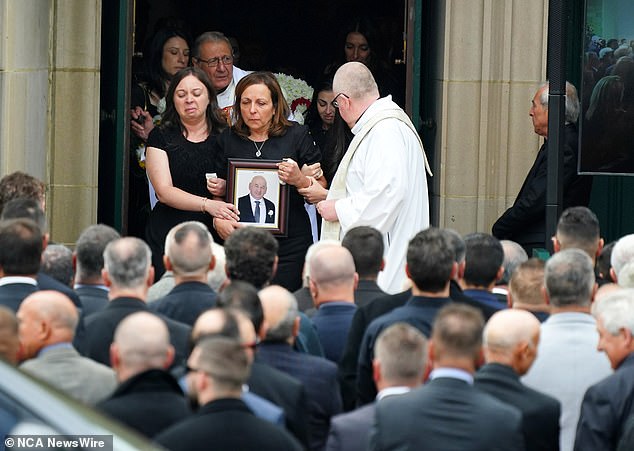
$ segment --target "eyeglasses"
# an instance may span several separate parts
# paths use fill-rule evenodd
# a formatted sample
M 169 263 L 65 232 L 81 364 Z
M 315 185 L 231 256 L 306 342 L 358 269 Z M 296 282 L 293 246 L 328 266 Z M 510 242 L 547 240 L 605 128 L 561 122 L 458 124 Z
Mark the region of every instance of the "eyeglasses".
M 231 65 L 233 62 L 233 56 L 225 55 L 226 56 L 218 57 L 214 57 L 207 60 L 204 60 L 200 58 L 195 58 L 198 63 L 204 64 L 208 66 L 209 67 L 217 67 L 221 63 L 224 65 Z
M 339 108 L 339 103 L 337 102 L 337 98 L 340 96 L 342 96 L 346 98 L 347 99 L 351 98 L 350 97 L 343 93 L 338 93 L 340 94 L 337 94 L 331 103 L 331 105 L 335 108 Z

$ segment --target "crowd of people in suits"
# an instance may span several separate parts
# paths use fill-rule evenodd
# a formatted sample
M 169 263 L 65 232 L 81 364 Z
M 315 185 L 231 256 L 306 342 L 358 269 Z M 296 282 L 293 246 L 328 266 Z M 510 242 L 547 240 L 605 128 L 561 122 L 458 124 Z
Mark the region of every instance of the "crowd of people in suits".
M 528 256 L 512 241 L 501 242 L 486 233 L 472 233 L 463 237 L 453 230 L 430 227 L 419 232 L 408 244 L 406 270 L 411 286 L 396 295 L 385 294 L 375 282 L 383 266 L 383 243 L 380 232 L 366 225 L 351 230 L 342 242 L 332 240 L 315 243 L 306 256 L 303 288 L 294 293 L 270 283 L 276 271 L 278 243 L 269 232 L 256 228 L 237 229 L 221 248 L 216 245 L 205 225 L 192 221 L 177 225 L 167 235 L 164 260 L 171 285 L 163 296 L 149 300 L 148 293 L 154 282 L 150 248 L 140 238 L 122 237 L 109 226 L 93 225 L 82 232 L 70 257 L 75 282 L 67 286 L 48 275 L 69 262 L 41 264 L 48 237 L 38 180 L 20 172 L 1 179 L 0 243 L 0 352 L 5 360 L 171 450 L 207 449 L 211 442 L 220 449 L 321 450 L 459 449 L 464 450 L 568 450 L 631 449 L 633 436 L 634 289 L 634 234 L 604 247 L 596 215 L 586 207 L 573 207 L 562 213 L 553 242 L 555 253 L 545 262 Z

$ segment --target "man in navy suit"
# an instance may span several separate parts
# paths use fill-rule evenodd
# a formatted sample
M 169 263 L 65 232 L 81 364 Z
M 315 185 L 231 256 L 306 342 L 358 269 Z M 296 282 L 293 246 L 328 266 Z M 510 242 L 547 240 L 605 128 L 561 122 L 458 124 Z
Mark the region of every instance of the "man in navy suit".
M 502 401 L 517 408 L 522 412 L 524 437 L 527 451 L 550 451 L 559 449 L 559 436 L 560 430 L 559 421 L 561 406 L 559 400 L 527 387 L 520 382 L 520 376 L 524 375 L 535 360 L 540 332 L 540 323 L 534 315 L 527 311 L 516 309 L 509 309 L 498 312 L 491 317 L 484 330 L 484 352 L 486 364 L 475 374 L 475 386 Z
M 385 329 L 377 338 L 375 357 L 373 361 L 373 377 L 378 390 L 377 403 L 389 396 L 404 394 L 422 384 L 426 362 L 426 339 L 417 329 L 405 323 L 396 323 Z M 353 411 L 333 417 L 326 447 L 326 451 L 364 451 L 368 449 L 369 435 L 373 423 L 376 403 L 371 403 Z
M 592 312 L 597 321 L 597 328 L 599 335 L 598 349 L 606 353 L 615 372 L 610 376 L 591 386 L 586 392 L 581 407 L 575 442 L 574 451 L 615 449 L 624 431 L 624 427 L 628 419 L 634 412 L 634 327 L 632 319 L 634 318 L 634 289 L 623 289 L 595 301 Z
M 337 366 L 327 359 L 296 351 L 292 347 L 294 341 L 298 334 L 300 320 L 298 314 L 297 303 L 292 293 L 280 286 L 270 286 L 260 291 L 260 297 L 264 313 L 264 318 L 269 327 L 263 340 L 258 347 L 258 360 L 274 367 L 300 380 L 304 385 L 308 401 L 309 425 L 309 450 L 322 450 L 325 445 L 330 424 L 330 418 L 342 411 L 342 404 L 337 377 Z
M 120 237 L 119 233 L 111 227 L 103 224 L 96 224 L 88 227 L 81 233 L 77 241 L 75 251 L 73 255 L 73 262 L 75 269 L 75 280 L 74 289 L 80 298 L 83 308 L 83 314 L 87 316 L 104 308 L 108 303 L 108 287 L 106 287 L 102 277 L 103 261 L 103 252 L 108 243 Z
M 255 175 L 249 184 L 249 194 L 243 196 L 238 199 L 238 207 L 240 214 L 240 222 L 258 223 L 262 224 L 275 222 L 275 207 L 274 203 L 264 197 L 267 191 L 267 181 L 263 176 Z
M 518 409 L 502 402 L 473 386 L 473 375 L 482 355 L 482 336 L 484 321 L 482 315 L 477 309 L 454 302 L 439 311 L 433 325 L 433 332 L 429 345 L 428 357 L 432 368 L 428 383 L 406 394 L 387 398 L 377 404 L 374 427 L 370 441 L 370 449 L 374 451 L 398 449 L 404 451 L 459 450 L 463 451 L 498 450 L 518 451 L 524 449 L 524 440 L 522 434 L 522 415 Z

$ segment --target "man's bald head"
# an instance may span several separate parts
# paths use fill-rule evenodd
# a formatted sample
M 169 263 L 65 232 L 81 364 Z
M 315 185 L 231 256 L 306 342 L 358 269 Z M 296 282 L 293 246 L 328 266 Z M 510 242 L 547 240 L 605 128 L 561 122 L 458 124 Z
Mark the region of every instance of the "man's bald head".
M 263 198 L 267 191 L 267 183 L 266 179 L 262 176 L 256 175 L 258 176 L 254 176 L 248 186 L 251 195 L 254 199 L 259 200 Z
M 340 67 L 336 72 L 333 79 L 333 91 L 337 93 L 345 93 L 349 98 L 356 99 L 371 98 L 375 101 L 379 96 L 379 92 L 378 87 L 370 70 L 363 63 L 357 62 L 348 62 Z
M 221 308 L 213 308 L 202 313 L 198 317 L 192 329 L 192 341 L 195 343 L 199 341 L 201 337 L 211 335 L 220 335 L 236 339 L 240 338 L 240 330 L 235 315 L 227 309 Z
M 335 285 L 353 285 L 355 280 L 355 268 L 353 258 L 349 251 L 345 248 L 341 246 L 328 246 L 328 247 L 317 250 L 309 261 L 309 271 L 311 275 L 311 279 L 317 286 L 326 288 Z
M 174 350 L 170 342 L 170 336 L 167 326 L 163 320 L 157 316 L 148 312 L 138 312 L 128 316 L 121 321 L 115 331 L 114 338 L 111 348 L 111 358 L 113 367 L 117 373 L 119 380 L 123 381 L 136 374 L 151 369 L 166 369 L 171 365 L 174 355 Z
M 17 313 L 19 324 L 19 336 L 22 347 L 22 360 L 35 357 L 40 350 L 46 346 L 59 343 L 72 342 L 78 322 L 78 313 L 76 307 L 67 296 L 57 291 L 44 290 L 35 292 L 23 300 Z
M 527 311 L 516 309 L 508 309 L 496 312 L 488 321 L 483 331 L 483 342 L 485 350 L 485 358 L 488 363 L 499 363 L 511 366 L 520 375 L 524 374 L 530 367 L 536 356 L 536 349 L 539 341 L 540 323 L 534 315 Z
M 265 340 L 270 341 L 292 341 L 297 333 L 298 307 L 294 295 L 284 288 L 278 285 L 274 285 L 263 289 L 259 293 L 264 313 L 264 318 L 267 325 Z

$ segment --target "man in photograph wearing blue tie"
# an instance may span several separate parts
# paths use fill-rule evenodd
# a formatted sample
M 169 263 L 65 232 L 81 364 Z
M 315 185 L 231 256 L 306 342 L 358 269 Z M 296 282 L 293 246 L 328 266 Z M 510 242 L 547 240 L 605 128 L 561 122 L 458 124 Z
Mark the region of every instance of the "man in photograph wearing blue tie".
M 275 204 L 264 197 L 267 191 L 267 181 L 263 176 L 255 175 L 249 184 L 249 194 L 243 196 L 238 199 L 238 208 L 240 212 L 240 222 L 262 223 L 275 223 Z

